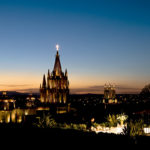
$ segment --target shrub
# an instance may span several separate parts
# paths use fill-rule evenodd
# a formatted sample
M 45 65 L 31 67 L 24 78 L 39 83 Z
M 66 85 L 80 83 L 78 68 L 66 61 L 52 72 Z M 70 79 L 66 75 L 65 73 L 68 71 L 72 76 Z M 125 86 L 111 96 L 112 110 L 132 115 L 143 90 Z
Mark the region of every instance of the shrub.
M 115 114 L 111 115 L 109 113 L 109 116 L 105 119 L 107 119 L 108 125 L 109 127 L 113 127 L 117 126 L 118 120 L 117 121 L 118 115 L 113 115 Z
M 79 128 L 78 126 L 79 130 L 86 130 L 87 129 L 87 125 L 85 124 L 79 124 Z
M 143 129 L 144 125 L 143 120 L 141 119 L 136 121 L 130 120 L 127 124 L 127 126 L 124 130 L 124 134 L 129 136 L 131 137 L 140 136 L 138 135 L 143 135 L 144 133 Z
M 124 114 L 120 114 L 120 116 L 119 114 L 117 118 L 120 124 L 123 125 L 126 120 L 127 120 L 128 116 Z
M 87 125 L 85 124 L 72 124 L 74 123 L 69 124 L 63 123 L 65 124 L 59 124 L 58 126 L 63 129 L 68 129 L 81 130 L 86 130 L 87 129 Z
M 42 128 L 53 128 L 57 126 L 57 124 L 55 120 L 51 117 L 52 116 L 48 114 L 48 115 L 43 114 L 43 116 L 38 118 L 38 122 L 33 124 L 35 127 Z

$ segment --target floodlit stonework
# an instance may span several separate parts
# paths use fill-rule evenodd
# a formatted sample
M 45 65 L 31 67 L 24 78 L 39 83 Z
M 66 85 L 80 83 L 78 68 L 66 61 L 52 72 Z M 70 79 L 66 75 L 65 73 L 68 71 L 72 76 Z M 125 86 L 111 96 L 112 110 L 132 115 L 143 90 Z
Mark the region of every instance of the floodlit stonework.
M 52 72 L 51 73 L 48 69 L 47 80 L 45 74 L 43 77 L 43 82 L 41 86 L 40 84 L 40 99 L 42 103 L 67 103 L 67 101 L 69 93 L 69 86 L 68 75 L 67 70 L 65 70 L 65 74 L 62 70 L 60 60 L 58 49 L 59 49 L 58 44 L 57 47 L 57 51 L 55 61 L 54 67 Z

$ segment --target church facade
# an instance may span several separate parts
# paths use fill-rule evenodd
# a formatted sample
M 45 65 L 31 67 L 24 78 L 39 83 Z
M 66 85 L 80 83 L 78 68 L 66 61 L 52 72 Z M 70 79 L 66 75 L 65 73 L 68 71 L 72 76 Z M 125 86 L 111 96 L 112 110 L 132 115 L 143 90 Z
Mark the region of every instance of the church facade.
M 61 65 L 60 58 L 58 50 L 59 50 L 59 46 L 57 44 L 56 46 L 57 52 L 56 54 L 54 66 L 53 71 L 51 72 L 48 70 L 47 78 L 44 73 L 43 77 L 43 81 L 41 85 L 40 86 L 40 101 L 43 103 L 67 103 L 67 101 L 69 94 L 69 85 L 67 69 L 65 70 L 65 74 L 62 70 Z
M 115 86 L 110 84 L 108 85 L 105 84 L 104 89 L 104 96 L 103 103 L 117 103 L 116 94 Z

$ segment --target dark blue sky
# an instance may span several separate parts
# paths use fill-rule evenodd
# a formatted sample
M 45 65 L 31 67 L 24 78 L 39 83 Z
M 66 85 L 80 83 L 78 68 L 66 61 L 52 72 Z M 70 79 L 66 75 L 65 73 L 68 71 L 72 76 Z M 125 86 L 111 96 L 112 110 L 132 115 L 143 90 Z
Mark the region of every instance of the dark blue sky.
M 37 88 L 41 81 L 43 73 L 46 73 L 48 68 L 53 69 L 53 66 L 56 52 L 55 47 L 57 42 L 60 46 L 60 55 L 63 71 L 66 67 L 68 70 L 71 88 L 88 88 L 94 86 L 100 86 L 108 82 L 114 83 L 119 86 L 122 87 L 132 88 L 136 90 L 141 88 L 150 81 L 150 59 L 149 61 L 150 53 L 150 0 L 66 0 L 0 0 L 0 84 L 0 89 L 13 87 L 14 88 Z

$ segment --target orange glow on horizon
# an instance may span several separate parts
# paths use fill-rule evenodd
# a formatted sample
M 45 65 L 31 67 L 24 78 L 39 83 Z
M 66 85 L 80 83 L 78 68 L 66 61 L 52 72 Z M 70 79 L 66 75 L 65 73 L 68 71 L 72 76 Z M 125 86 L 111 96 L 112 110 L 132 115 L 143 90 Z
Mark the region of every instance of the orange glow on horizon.
M 125 88 L 126 86 L 125 92 L 132 92 L 132 87 L 133 88 L 135 88 L 135 90 L 133 89 L 134 93 L 136 91 L 139 92 L 141 88 L 142 88 L 148 83 L 144 82 L 135 80 L 130 79 L 130 80 L 119 78 L 115 79 L 102 76 L 101 77 L 89 75 L 83 76 L 85 75 L 74 75 L 70 74 L 69 76 L 70 88 L 71 93 L 77 93 L 81 94 L 88 93 L 95 93 L 100 94 L 98 93 L 103 93 L 103 90 L 99 88 L 99 86 L 103 87 L 105 83 L 108 83 L 116 84 L 116 86 L 124 85 Z M 22 73 L 18 74 L 14 73 L 9 74 L 9 72 L 7 75 L 1 74 L 0 77 L 0 91 L 20 91 L 18 92 L 34 91 L 38 92 L 39 91 L 40 83 L 42 83 L 42 75 L 33 74 L 26 74 Z M 91 89 L 91 87 L 96 87 L 97 85 L 97 87 L 94 92 L 94 89 Z M 117 91 L 123 91 L 123 89 L 121 89 Z M 109 82 L 108 81 L 108 79 L 110 79 Z

